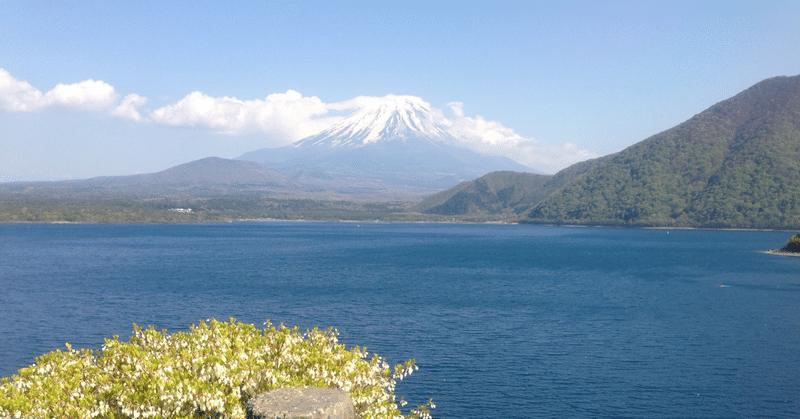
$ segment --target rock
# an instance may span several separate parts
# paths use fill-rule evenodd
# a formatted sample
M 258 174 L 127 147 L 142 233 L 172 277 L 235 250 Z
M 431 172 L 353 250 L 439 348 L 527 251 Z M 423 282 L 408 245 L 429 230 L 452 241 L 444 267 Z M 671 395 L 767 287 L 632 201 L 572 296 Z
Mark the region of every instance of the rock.
M 796 234 L 788 240 L 784 247 L 780 250 L 784 252 L 800 253 L 800 234 Z
M 342 389 L 309 387 L 307 388 L 285 388 L 277 389 L 256 395 L 247 403 L 247 418 L 258 419 L 355 419 L 354 407 L 348 393 Z

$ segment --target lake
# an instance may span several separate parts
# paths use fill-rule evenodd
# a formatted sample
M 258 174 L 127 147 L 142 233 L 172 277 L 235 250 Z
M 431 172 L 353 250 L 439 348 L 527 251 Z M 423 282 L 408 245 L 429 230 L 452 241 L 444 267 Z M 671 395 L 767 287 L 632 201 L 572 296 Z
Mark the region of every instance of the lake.
M 0 376 L 9 376 L 33 362 L 35 357 L 70 343 L 75 347 L 99 349 L 105 337 L 130 335 L 133 323 L 179 331 L 204 318 L 233 318 L 260 325 L 267 319 L 290 326 L 338 328 L 342 344 L 365 346 L 395 364 L 414 357 L 421 369 L 398 386 L 396 393 L 415 405 L 434 398 L 434 418 L 731 418 L 800 418 L 800 259 L 760 253 L 783 245 L 792 233 L 776 232 L 629 229 L 499 225 L 300 223 L 273 223 L 196 225 L 0 225 Z

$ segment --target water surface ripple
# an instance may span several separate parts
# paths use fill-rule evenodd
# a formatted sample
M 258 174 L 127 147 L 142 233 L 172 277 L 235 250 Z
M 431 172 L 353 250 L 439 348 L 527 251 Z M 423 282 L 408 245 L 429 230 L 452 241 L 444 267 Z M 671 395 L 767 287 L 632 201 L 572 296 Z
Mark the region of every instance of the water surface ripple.
M 129 335 L 132 323 L 182 331 L 199 319 L 232 317 L 259 325 L 266 319 L 303 328 L 335 326 L 343 343 L 367 347 L 396 363 L 415 357 L 421 369 L 397 388 L 412 405 L 434 398 L 436 418 L 732 418 L 800 418 L 800 260 L 759 253 L 784 244 L 790 233 L 725 231 L 657 230 L 487 225 L 291 223 L 244 223 L 219 225 L 0 225 L 0 376 L 9 376 L 43 353 L 62 348 L 66 341 L 76 347 L 99 348 L 105 336 Z

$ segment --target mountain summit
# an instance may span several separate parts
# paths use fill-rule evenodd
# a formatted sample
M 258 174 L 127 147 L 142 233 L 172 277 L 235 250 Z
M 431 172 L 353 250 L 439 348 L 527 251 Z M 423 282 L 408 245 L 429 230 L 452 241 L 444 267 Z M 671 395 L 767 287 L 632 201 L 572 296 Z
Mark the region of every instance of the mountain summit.
M 455 146 L 457 140 L 445 131 L 444 119 L 433 110 L 429 104 L 417 97 L 389 95 L 381 98 L 359 98 L 367 103 L 359 111 L 321 132 L 284 147 L 259 150 L 242 155 L 237 159 L 254 161 L 278 170 L 293 179 L 327 188 L 365 187 L 378 189 L 385 188 L 411 188 L 431 190 L 441 190 L 497 170 L 535 171 L 504 157 L 490 156 Z
M 413 138 L 424 138 L 441 141 L 454 139 L 434 120 L 433 112 L 430 105 L 419 98 L 411 96 L 400 96 L 391 95 L 381 98 L 364 98 L 370 102 L 365 108 L 318 134 L 306 138 L 292 145 L 297 148 L 306 147 L 310 145 L 319 146 L 338 147 L 342 146 L 357 147 L 364 146 L 381 141 L 405 140 Z

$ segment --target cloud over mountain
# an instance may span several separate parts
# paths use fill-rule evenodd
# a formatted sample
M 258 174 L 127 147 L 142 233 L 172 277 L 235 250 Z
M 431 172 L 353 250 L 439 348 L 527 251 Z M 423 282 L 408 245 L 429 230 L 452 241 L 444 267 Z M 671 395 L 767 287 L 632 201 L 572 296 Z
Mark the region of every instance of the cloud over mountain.
M 59 84 L 45 94 L 25 81 L 14 78 L 7 70 L 0 68 L 0 109 L 13 112 L 30 112 L 53 106 L 62 106 L 103 113 L 137 122 L 200 128 L 205 128 L 216 133 L 232 136 L 246 135 L 264 138 L 265 145 L 278 146 L 290 144 L 308 136 L 318 133 L 356 113 L 380 105 L 386 98 L 363 96 L 340 102 L 326 103 L 316 96 L 307 97 L 293 90 L 268 95 L 263 99 L 244 100 L 233 97 L 213 97 L 198 91 L 193 92 L 176 102 L 150 110 L 140 110 L 148 102 L 147 98 L 134 93 L 128 94 L 121 99 L 113 86 L 103 81 L 91 79 L 71 84 Z M 456 140 L 461 147 L 485 154 L 508 157 L 522 164 L 549 172 L 554 172 L 573 163 L 597 156 L 571 143 L 555 146 L 521 135 L 498 121 L 487 120 L 480 116 L 471 117 L 464 114 L 462 102 L 448 103 L 452 116 L 446 116 L 442 110 L 434 108 L 420 98 L 414 98 L 428 108 L 431 121 L 426 121 L 440 127 Z
M 156 109 L 149 114 L 149 118 L 156 122 L 176 126 L 207 127 L 224 134 L 233 135 L 259 133 L 283 140 L 288 143 L 320 131 L 336 121 L 329 118 L 320 118 L 328 114 L 328 107 L 318 97 L 304 97 L 296 91 L 290 90 L 285 93 L 272 94 L 261 100 L 241 100 L 234 97 L 212 97 L 198 91 L 193 92 L 174 104 Z
M 479 115 L 473 118 L 464 115 L 462 102 L 451 102 L 448 105 L 455 117 L 451 119 L 445 119 L 444 123 L 448 126 L 447 132 L 460 141 L 464 147 L 482 153 L 507 157 L 525 165 L 554 173 L 576 162 L 596 157 L 597 155 L 572 143 L 567 143 L 560 146 L 553 146 L 532 138 L 526 138 L 499 122 L 487 120 Z

